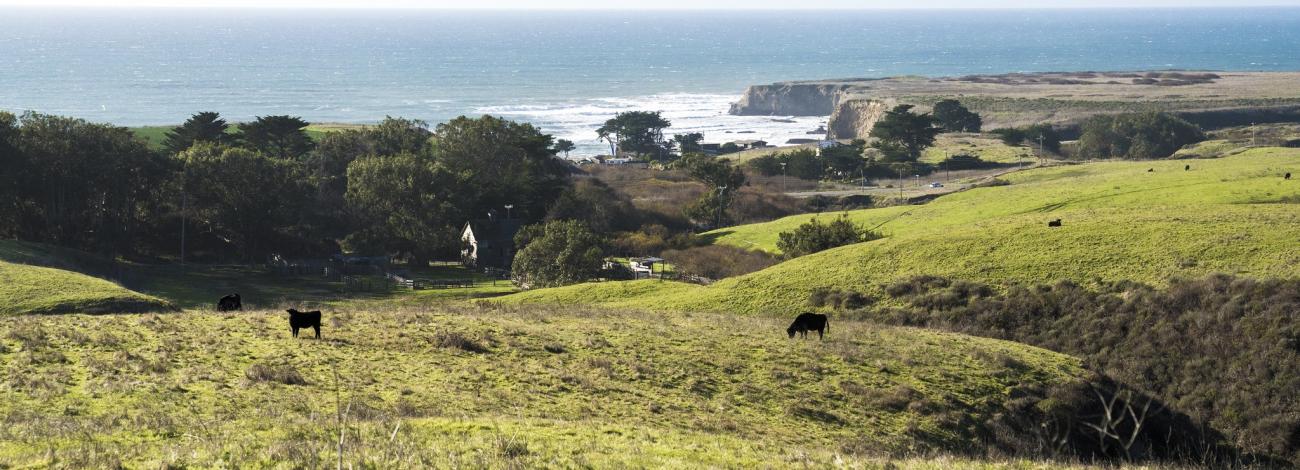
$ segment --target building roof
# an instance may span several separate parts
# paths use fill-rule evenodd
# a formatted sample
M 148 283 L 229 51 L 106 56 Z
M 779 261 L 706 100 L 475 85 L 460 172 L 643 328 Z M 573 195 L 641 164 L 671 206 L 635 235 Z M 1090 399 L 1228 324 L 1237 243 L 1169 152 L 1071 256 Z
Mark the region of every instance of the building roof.
M 521 219 L 508 219 L 496 217 L 498 218 L 477 219 L 469 221 L 466 225 L 473 233 L 476 240 L 482 242 L 512 243 L 517 232 L 522 228 L 523 224 Z

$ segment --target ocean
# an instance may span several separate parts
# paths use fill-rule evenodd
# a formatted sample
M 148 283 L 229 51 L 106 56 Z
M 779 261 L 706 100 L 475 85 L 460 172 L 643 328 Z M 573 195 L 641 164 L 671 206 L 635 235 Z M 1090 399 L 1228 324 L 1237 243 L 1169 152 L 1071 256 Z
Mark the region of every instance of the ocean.
M 595 127 L 619 111 L 660 110 L 674 123 L 669 133 L 704 132 L 709 143 L 757 137 L 779 144 L 816 128 L 825 118 L 739 117 L 725 113 L 748 85 L 788 80 L 912 75 L 939 76 L 1006 72 L 1175 69 L 1246 70 L 1300 70 L 1300 8 L 1096 10 L 705 12 L 517 12 L 350 10 L 25 9 L 0 7 L 0 109 L 16 112 L 31 110 L 129 126 L 176 124 L 198 111 L 218 111 L 234 122 L 272 114 L 298 115 L 314 122 L 371 123 L 393 115 L 439 123 L 460 115 L 491 114 L 533 123 L 546 132 L 579 143 L 578 155 L 595 154 L 608 147 L 596 140 Z

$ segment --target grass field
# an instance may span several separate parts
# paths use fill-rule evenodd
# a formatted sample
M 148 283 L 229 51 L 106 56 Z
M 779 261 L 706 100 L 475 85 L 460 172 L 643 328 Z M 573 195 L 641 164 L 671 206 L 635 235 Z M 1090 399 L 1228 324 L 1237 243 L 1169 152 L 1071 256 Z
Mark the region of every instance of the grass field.
M 937 164 L 950 156 L 963 154 L 976 156 L 987 162 L 1002 163 L 1033 163 L 1036 151 L 1027 147 L 1009 146 L 996 137 L 982 134 L 952 133 L 945 133 L 938 136 L 933 146 L 927 148 L 922 155 L 921 161 L 926 163 Z
M 604 283 L 531 291 L 504 297 L 502 302 L 525 303 L 540 302 L 593 303 L 635 308 L 787 313 L 805 307 L 810 293 L 818 287 L 839 287 L 879 294 L 881 284 L 923 273 L 990 283 L 1119 280 L 1160 283 L 1173 276 L 1198 276 L 1214 272 L 1265 277 L 1300 277 L 1300 181 L 1283 181 L 1281 173 L 1300 170 L 1300 149 L 1265 148 L 1221 159 L 1144 162 L 1107 162 L 1044 168 L 1004 175 L 1009 186 L 981 188 L 945 196 L 922 206 L 903 206 L 848 212 L 850 219 L 883 232 L 886 238 L 794 259 L 746 276 L 724 280 L 708 287 L 652 282 Z M 715 242 L 774 252 L 777 236 L 817 216 L 801 215 L 766 223 L 729 228 L 710 233 Z M 1063 218 L 1064 228 L 1047 229 L 1046 221 Z
M 589 466 L 830 466 L 840 461 L 867 466 L 883 455 L 914 455 L 926 449 L 963 449 L 973 437 L 952 422 L 982 423 L 1000 410 L 1015 388 L 1074 381 L 1084 374 L 1074 358 L 1014 343 L 924 330 L 836 321 L 826 341 L 786 339 L 782 320 L 698 314 L 648 314 L 574 308 L 508 308 L 451 304 L 370 311 L 341 306 L 327 310 L 322 341 L 290 338 L 285 318 L 278 310 L 220 314 L 192 311 L 180 314 L 23 316 L 0 322 L 0 418 L 0 466 L 128 467 L 189 466 L 332 466 L 337 456 L 338 412 L 344 412 L 344 464 L 365 468 L 440 465 L 480 467 Z M 947 461 L 972 468 L 984 464 Z

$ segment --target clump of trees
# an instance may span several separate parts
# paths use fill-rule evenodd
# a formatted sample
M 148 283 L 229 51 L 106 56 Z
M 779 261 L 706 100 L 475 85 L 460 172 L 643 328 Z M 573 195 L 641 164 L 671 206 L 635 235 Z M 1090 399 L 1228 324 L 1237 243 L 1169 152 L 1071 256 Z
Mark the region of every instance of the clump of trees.
M 982 127 L 982 119 L 980 115 L 969 110 L 956 99 L 945 99 L 936 103 L 933 107 L 932 114 L 940 126 L 947 132 L 980 132 Z
M 1088 158 L 1156 159 L 1169 157 L 1184 146 L 1205 140 L 1205 134 L 1198 126 L 1168 113 L 1149 112 L 1113 115 L 1101 115 L 1090 118 L 1083 124 L 1078 146 L 1079 155 Z
M 512 204 L 514 216 L 539 221 L 568 185 L 569 166 L 557 158 L 551 138 L 531 126 L 492 117 L 454 119 L 431 131 L 424 122 L 393 118 L 363 129 L 326 133 L 316 141 L 306 133 L 306 121 L 290 116 L 268 116 L 233 127 L 216 113 L 203 112 L 170 131 L 158 152 L 126 128 L 34 113 L 17 116 L 0 112 L 0 223 L 0 236 L 54 244 L 116 256 L 178 257 L 184 230 L 187 259 L 209 261 L 260 261 L 270 254 L 323 255 L 338 253 L 340 239 L 349 250 L 405 256 L 416 263 L 437 257 L 454 257 L 459 247 L 457 230 L 467 220 Z
M 1011 146 L 1028 145 L 1036 148 L 1041 145 L 1042 149 L 1052 153 L 1059 154 L 1061 150 L 1061 137 L 1051 124 L 1039 124 L 1022 127 L 993 129 L 990 133 L 998 136 L 1006 144 Z
M 824 224 L 815 218 L 806 223 L 799 226 L 793 231 L 780 233 L 777 247 L 789 258 L 799 257 L 841 246 L 869 241 L 882 238 L 881 234 L 855 224 L 846 217 L 842 216 L 831 222 Z
M 919 161 L 923 151 L 934 144 L 937 135 L 944 131 L 937 119 L 929 113 L 917 114 L 911 111 L 915 106 L 903 104 L 894 107 L 875 123 L 869 135 L 877 140 L 871 146 L 882 154 L 881 161 L 887 163 L 913 163 Z
M 598 136 L 609 143 L 611 147 L 611 155 L 618 155 L 620 151 L 648 157 L 658 160 L 668 160 L 672 143 L 664 139 L 664 129 L 671 127 L 671 122 L 663 117 L 660 112 L 638 111 L 619 112 L 614 118 L 609 119 L 596 131 Z

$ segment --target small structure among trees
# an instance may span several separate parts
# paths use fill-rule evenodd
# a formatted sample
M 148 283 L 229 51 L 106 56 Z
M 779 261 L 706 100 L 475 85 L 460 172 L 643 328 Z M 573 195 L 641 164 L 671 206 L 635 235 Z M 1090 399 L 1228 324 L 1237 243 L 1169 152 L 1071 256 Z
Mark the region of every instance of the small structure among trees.
M 462 261 L 466 266 L 484 268 L 510 269 L 516 252 L 514 241 L 516 235 L 522 227 L 522 221 L 518 219 L 501 218 L 494 213 L 489 213 L 489 218 L 473 220 L 466 223 L 461 234 L 463 245 L 461 253 Z

